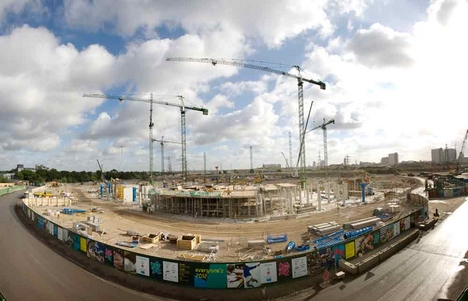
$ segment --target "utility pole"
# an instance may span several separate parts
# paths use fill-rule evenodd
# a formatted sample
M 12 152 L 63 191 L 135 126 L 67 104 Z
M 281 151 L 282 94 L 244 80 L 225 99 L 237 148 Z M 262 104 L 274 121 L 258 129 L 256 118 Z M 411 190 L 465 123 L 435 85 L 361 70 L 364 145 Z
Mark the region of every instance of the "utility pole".
M 294 169 L 292 161 L 292 136 L 290 131 L 289 133 L 289 162 L 291 169 L 291 175 L 295 174 L 294 173 Z M 297 169 L 296 171 L 296 177 L 297 175 Z
M 204 182 L 206 185 L 206 152 L 204 152 Z
M 253 155 L 252 146 L 250 146 L 250 173 L 253 173 L 254 172 L 253 165 Z

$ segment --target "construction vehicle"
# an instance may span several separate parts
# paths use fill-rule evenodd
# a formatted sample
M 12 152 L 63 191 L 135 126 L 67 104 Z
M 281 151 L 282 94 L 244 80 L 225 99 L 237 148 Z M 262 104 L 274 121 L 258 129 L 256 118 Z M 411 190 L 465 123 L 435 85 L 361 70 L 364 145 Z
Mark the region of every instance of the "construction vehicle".
M 307 126 L 304 123 L 304 109 L 303 86 L 303 82 L 314 84 L 319 86 L 321 90 L 326 90 L 326 84 L 321 81 L 319 81 L 303 78 L 301 74 L 301 68 L 296 65 L 292 67 L 297 70 L 298 76 L 287 72 L 273 69 L 268 67 L 255 65 L 239 60 L 230 60 L 206 58 L 168 57 L 165 61 L 189 62 L 208 63 L 214 66 L 219 65 L 226 65 L 238 67 L 247 68 L 268 72 L 293 78 L 297 79 L 298 85 L 298 96 L 299 118 L 299 125 L 300 149 L 298 159 L 298 164 L 300 160 L 301 174 L 301 182 L 305 184 L 306 180 L 305 171 L 306 168 L 305 145 L 304 141 L 305 137 L 305 130 Z M 313 101 L 310 108 L 312 108 Z
M 180 108 L 181 116 L 181 134 L 182 156 L 182 172 L 183 182 L 185 183 L 187 179 L 187 170 L 186 147 L 186 121 L 185 116 L 186 110 L 190 110 L 199 111 L 203 113 L 203 115 L 208 115 L 208 109 L 201 107 L 185 106 L 184 102 L 185 98 L 181 95 L 171 96 L 168 95 L 158 96 L 160 99 L 177 98 L 180 100 L 181 104 L 173 103 L 160 100 L 154 100 L 152 93 L 150 99 L 146 99 L 137 97 L 129 96 L 115 95 L 93 94 L 84 94 L 83 97 L 114 99 L 118 100 L 122 102 L 124 100 L 140 102 L 145 102 L 150 103 L 150 112 L 149 135 L 149 159 L 150 179 L 150 183 L 153 184 L 153 129 L 154 123 L 152 122 L 152 118 L 153 104 L 166 105 Z

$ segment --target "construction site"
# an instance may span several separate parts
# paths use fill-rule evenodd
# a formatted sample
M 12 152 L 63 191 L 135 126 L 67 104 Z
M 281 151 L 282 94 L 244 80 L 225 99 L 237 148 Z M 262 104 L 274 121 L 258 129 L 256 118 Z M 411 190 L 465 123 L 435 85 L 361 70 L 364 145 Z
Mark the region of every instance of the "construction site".
M 342 230 L 345 224 L 358 223 L 349 230 L 356 230 L 369 226 L 377 228 L 385 223 L 396 220 L 421 206 L 406 201 L 406 193 L 423 185 L 420 179 L 390 176 L 374 177 L 365 187 L 364 195 L 352 196 L 357 194 L 362 179 L 331 181 L 328 186 L 311 179 L 309 183 L 316 183 L 316 188 L 301 192 L 296 184 L 280 183 L 249 186 L 214 186 L 204 191 L 197 187 L 179 189 L 163 188 L 155 189 L 146 198 L 139 192 L 134 200 L 126 202 L 122 196 L 111 192 L 122 190 L 120 185 L 101 194 L 100 186 L 74 185 L 42 188 L 48 194 L 41 194 L 39 189 L 26 195 L 26 203 L 38 213 L 49 217 L 69 229 L 81 229 L 82 234 L 107 244 L 135 248 L 144 253 L 169 258 L 181 258 L 202 261 L 242 261 L 248 259 L 266 259 L 278 255 L 295 254 L 286 250 L 288 243 L 292 241 L 297 246 L 308 245 L 307 249 L 313 248 L 315 239 Z M 190 240 L 189 245 L 181 244 L 178 240 Z M 326 224 L 326 229 L 318 229 L 320 224 Z M 63 207 L 73 210 L 64 211 Z

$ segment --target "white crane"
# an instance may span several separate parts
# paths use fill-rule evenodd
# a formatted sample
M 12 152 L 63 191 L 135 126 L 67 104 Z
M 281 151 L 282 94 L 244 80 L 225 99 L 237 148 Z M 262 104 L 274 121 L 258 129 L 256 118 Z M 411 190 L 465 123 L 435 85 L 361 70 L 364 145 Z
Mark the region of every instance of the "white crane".
M 273 69 L 268 67 L 260 66 L 255 65 L 236 60 L 231 60 L 207 58 L 170 57 L 169 57 L 165 61 L 189 62 L 208 63 L 214 66 L 219 65 L 226 65 L 253 69 L 285 76 L 297 79 L 298 85 L 299 122 L 299 136 L 301 144 L 299 155 L 301 170 L 301 181 L 305 184 L 306 179 L 305 172 L 306 165 L 305 148 L 305 143 L 303 143 L 305 134 L 304 117 L 303 83 L 306 82 L 320 86 L 322 90 L 326 90 L 326 84 L 320 81 L 303 78 L 301 75 L 299 66 L 291 66 L 297 70 L 298 75 L 291 74 L 291 73 Z
M 130 96 L 115 95 L 95 94 L 84 94 L 83 97 L 114 99 L 121 101 L 125 100 L 130 101 L 143 102 L 150 103 L 149 145 L 149 156 L 150 182 L 153 183 L 153 125 L 152 118 L 153 104 L 166 105 L 180 108 L 181 116 L 181 134 L 182 156 L 182 173 L 183 181 L 186 182 L 187 178 L 187 171 L 186 148 L 186 123 L 185 116 L 186 110 L 192 110 L 199 111 L 203 113 L 203 115 L 208 115 L 208 109 L 202 107 L 184 106 L 184 97 L 180 95 L 174 96 L 158 96 L 164 98 L 178 98 L 181 102 L 181 104 L 173 103 L 165 101 L 159 100 L 154 100 L 152 93 L 150 99 L 148 99 Z
M 310 130 L 306 131 L 306 133 L 308 133 L 315 130 L 319 128 L 322 128 L 323 132 L 324 150 L 324 164 L 326 169 L 328 166 L 328 159 L 327 140 L 327 125 L 336 123 L 335 122 L 332 118 L 330 121 L 326 122 L 324 117 L 323 122 L 323 124 L 315 127 Z
M 162 136 L 161 140 L 155 139 L 151 140 L 154 142 L 159 142 L 161 146 L 161 168 L 162 182 L 164 182 L 164 171 L 165 173 L 164 166 L 164 144 L 167 143 L 176 144 L 180 144 L 182 143 L 178 142 L 164 140 L 164 136 Z

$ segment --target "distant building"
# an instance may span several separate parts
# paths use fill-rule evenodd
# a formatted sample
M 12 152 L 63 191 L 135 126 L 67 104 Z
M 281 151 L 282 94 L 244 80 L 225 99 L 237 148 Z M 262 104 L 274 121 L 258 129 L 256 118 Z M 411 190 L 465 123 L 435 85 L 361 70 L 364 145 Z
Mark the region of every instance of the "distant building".
M 389 157 L 382 157 L 381 160 L 380 164 L 386 166 L 390 165 L 389 164 Z
M 455 149 L 447 149 L 447 148 L 443 151 L 445 151 L 445 156 L 446 162 L 451 162 L 449 163 L 455 162 L 457 158 L 456 151 Z
M 431 159 L 432 163 L 440 164 L 447 163 L 451 163 L 456 162 L 457 158 L 456 150 L 447 148 L 443 149 L 444 148 L 440 148 L 436 149 L 432 149 L 431 152 Z
M 444 156 L 443 149 L 441 148 L 437 148 L 439 149 L 432 149 L 431 152 L 431 162 L 436 164 L 440 164 L 444 162 L 446 160 L 443 160 Z
M 16 167 L 18 173 L 19 172 L 20 172 L 24 170 L 24 165 L 22 164 L 17 164 L 17 169 Z
M 281 164 L 263 164 L 263 168 L 267 168 L 272 169 L 277 168 L 281 168 Z
M 392 153 L 388 155 L 388 164 L 392 166 L 398 165 L 399 163 L 398 153 Z

